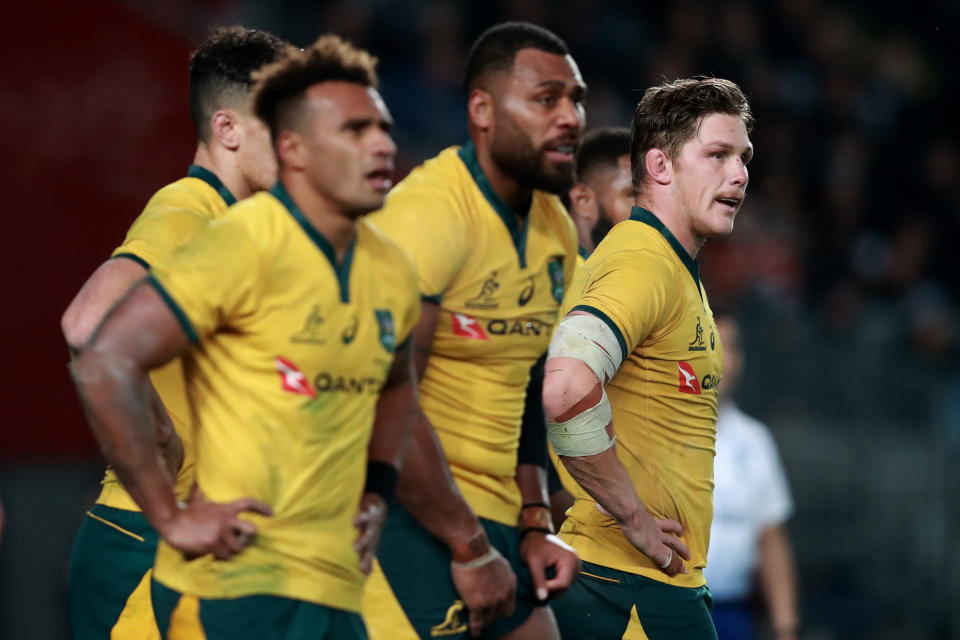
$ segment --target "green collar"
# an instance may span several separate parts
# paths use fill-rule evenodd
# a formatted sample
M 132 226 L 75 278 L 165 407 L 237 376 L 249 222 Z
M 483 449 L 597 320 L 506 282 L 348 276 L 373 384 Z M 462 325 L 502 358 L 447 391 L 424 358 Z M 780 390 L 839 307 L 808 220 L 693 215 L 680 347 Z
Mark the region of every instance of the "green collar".
M 517 215 L 498 195 L 483 172 L 476 155 L 476 151 L 472 141 L 468 141 L 459 149 L 458 154 L 472 176 L 479 189 L 506 226 L 518 254 L 521 269 L 526 269 L 525 249 L 530 221 L 530 206 L 528 210 L 526 223 L 521 232 L 517 220 Z
M 578 244 L 578 252 L 579 256 L 585 260 L 589 258 L 590 254 L 590 252 L 585 249 L 582 245 Z
M 280 181 L 278 181 L 270 190 L 271 194 L 284 205 L 292 216 L 329 261 L 337 277 L 340 290 L 340 298 L 343 303 L 349 303 L 349 276 L 356 243 L 356 234 L 345 254 L 342 264 L 337 265 L 335 251 L 330 243 L 304 216 Z
M 697 262 L 689 254 L 668 228 L 651 212 L 638 206 L 634 206 L 631 211 L 630 220 L 632 220 L 644 223 L 658 230 L 671 246 L 693 278 L 699 290 L 700 286 L 699 275 L 699 267 Z
M 190 165 L 187 173 L 187 177 L 197 178 L 205 182 L 218 192 L 228 207 L 236 203 L 236 199 L 228 189 L 214 173 L 198 165 Z

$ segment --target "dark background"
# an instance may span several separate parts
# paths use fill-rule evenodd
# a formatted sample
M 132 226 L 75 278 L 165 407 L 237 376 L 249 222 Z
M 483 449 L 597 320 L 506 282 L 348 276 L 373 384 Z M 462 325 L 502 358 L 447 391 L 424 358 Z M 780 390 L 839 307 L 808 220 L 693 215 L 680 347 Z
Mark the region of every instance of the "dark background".
M 59 330 L 59 316 L 84 280 L 122 239 L 126 229 L 155 189 L 184 175 L 195 145 L 186 107 L 187 55 L 213 25 L 237 23 L 271 30 L 302 46 L 328 30 L 348 37 L 379 55 L 382 92 L 395 117 L 402 172 L 466 136 L 459 76 L 469 42 L 486 27 L 506 18 L 527 19 L 551 28 L 567 41 L 589 86 L 588 127 L 627 123 L 644 88 L 660 80 L 702 73 L 726 76 L 743 86 L 757 115 L 750 192 L 732 237 L 709 242 L 701 254 L 701 271 L 714 307 L 733 311 L 744 323 L 748 363 L 739 399 L 744 409 L 769 424 L 781 448 L 797 506 L 789 527 L 799 562 L 804 639 L 960 638 L 960 309 L 960 275 L 953 245 L 960 223 L 960 156 L 954 47 L 960 23 L 956 2 L 863 3 L 802 0 L 646 3 L 585 0 L 458 3 L 375 0 L 348 3 L 220 0 L 163 2 L 93 0 L 80 3 L 4 4 L 0 100 L 6 229 L 2 254 L 3 337 L 9 357 L 3 384 L 6 419 L 0 434 L 0 491 L 8 516 L 0 553 L 0 638 L 65 638 L 64 588 L 71 537 L 96 493 L 101 463 L 66 374 L 67 355 Z

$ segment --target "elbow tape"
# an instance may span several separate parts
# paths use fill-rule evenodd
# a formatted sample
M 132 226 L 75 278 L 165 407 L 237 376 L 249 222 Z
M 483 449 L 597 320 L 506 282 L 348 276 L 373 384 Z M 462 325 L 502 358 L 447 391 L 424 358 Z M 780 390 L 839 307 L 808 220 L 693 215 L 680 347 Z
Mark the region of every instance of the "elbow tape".
M 604 389 L 601 399 L 597 405 L 585 410 L 567 421 L 558 423 L 552 422 L 547 422 L 547 435 L 558 456 L 579 457 L 601 453 L 614 445 L 616 438 L 610 438 L 605 427 L 612 421 L 612 412 L 608 397 Z

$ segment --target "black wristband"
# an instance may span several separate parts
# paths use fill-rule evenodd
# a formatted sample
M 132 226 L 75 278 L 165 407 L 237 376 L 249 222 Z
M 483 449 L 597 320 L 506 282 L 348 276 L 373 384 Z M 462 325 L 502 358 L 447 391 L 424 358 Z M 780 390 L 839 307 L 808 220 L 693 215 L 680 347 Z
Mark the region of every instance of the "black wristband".
M 549 529 L 545 527 L 528 527 L 520 531 L 520 540 L 522 541 L 527 534 L 533 532 L 538 532 L 542 533 L 546 535 L 551 535 L 553 532 Z
M 381 496 L 386 503 L 392 500 L 398 480 L 398 473 L 396 468 L 392 464 L 382 461 L 372 460 L 367 463 L 367 474 L 364 489 L 364 493 L 375 493 Z

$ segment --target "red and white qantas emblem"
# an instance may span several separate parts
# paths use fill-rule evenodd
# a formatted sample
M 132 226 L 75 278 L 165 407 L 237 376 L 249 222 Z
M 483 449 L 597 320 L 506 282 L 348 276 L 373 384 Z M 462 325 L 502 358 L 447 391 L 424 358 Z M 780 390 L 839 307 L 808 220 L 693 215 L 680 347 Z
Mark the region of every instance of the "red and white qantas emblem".
M 316 393 L 307 380 L 305 375 L 290 361 L 282 357 L 276 357 L 275 364 L 278 372 L 281 378 L 282 388 L 287 391 L 297 394 L 307 396 L 312 398 L 316 397 Z
M 679 376 L 679 392 L 701 395 L 701 387 L 699 381 L 693 368 L 690 364 L 685 361 L 678 362 Z
M 475 318 L 469 315 L 460 313 L 452 313 L 452 328 L 454 335 L 470 339 L 489 340 L 488 336 Z

